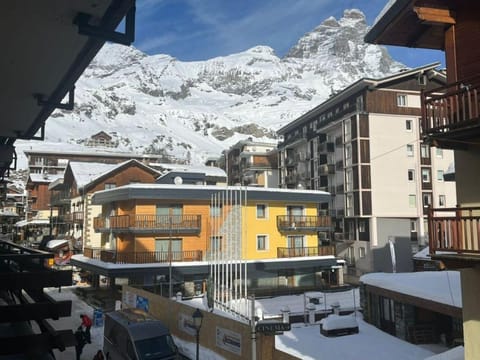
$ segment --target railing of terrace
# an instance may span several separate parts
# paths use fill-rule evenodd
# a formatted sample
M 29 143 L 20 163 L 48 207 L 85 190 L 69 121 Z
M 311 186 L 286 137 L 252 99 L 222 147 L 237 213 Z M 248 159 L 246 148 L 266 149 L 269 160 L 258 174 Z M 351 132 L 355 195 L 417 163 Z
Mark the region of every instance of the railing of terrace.
M 455 208 L 430 208 L 428 211 L 429 235 L 429 244 L 431 254 L 445 251 L 460 254 L 465 253 L 480 254 L 480 207 L 457 207 Z
M 167 251 L 153 251 L 131 252 L 126 252 L 111 250 L 101 250 L 101 260 L 107 262 L 119 264 L 133 264 L 156 263 L 165 263 L 171 261 L 176 262 L 203 261 L 203 254 L 201 250 L 179 251 L 172 251 L 171 253 Z
M 452 130 L 465 128 L 472 125 L 472 122 L 480 119 L 480 99 L 479 95 L 480 87 L 480 75 L 453 83 L 431 90 L 422 93 L 422 133 L 426 135 L 445 134 Z
M 298 257 L 319 256 L 324 256 L 331 255 L 335 256 L 335 246 L 320 246 L 316 247 L 277 247 L 277 257 L 280 258 Z

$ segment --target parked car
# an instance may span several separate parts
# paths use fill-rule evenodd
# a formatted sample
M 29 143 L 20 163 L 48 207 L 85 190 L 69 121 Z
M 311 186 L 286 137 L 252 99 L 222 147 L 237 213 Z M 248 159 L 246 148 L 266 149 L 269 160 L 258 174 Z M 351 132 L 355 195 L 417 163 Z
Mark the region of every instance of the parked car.
M 112 360 L 160 360 L 181 359 L 180 355 L 168 328 L 161 322 L 140 309 L 129 308 L 110 312 L 105 314 L 104 333 L 104 345 L 103 350 L 107 359 Z

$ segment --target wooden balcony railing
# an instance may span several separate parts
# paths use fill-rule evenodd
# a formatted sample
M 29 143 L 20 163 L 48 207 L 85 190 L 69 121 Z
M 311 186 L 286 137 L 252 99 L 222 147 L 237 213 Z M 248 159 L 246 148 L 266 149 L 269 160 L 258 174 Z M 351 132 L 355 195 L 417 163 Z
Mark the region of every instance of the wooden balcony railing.
M 431 254 L 435 254 L 439 252 L 446 252 L 460 254 L 480 254 L 480 207 L 459 207 L 455 208 L 431 208 L 428 210 L 429 236 L 429 245 Z
M 327 230 L 332 226 L 331 217 L 326 215 L 320 216 L 277 216 L 277 226 L 280 231 L 312 231 Z
M 451 131 L 464 129 L 471 126 L 480 120 L 480 100 L 479 96 L 480 84 L 480 77 L 476 77 L 467 79 L 428 91 L 422 92 L 422 133 L 427 136 L 444 135 Z
M 84 214 L 83 211 L 77 211 L 72 213 L 72 221 L 75 223 L 83 223 L 84 218 Z
M 324 256 L 331 255 L 335 256 L 335 246 L 320 246 L 316 247 L 296 247 L 292 248 L 284 247 L 277 247 L 277 257 L 280 258 L 301 257 L 316 256 Z
M 101 232 L 110 230 L 120 232 L 124 231 L 141 233 L 142 232 L 173 233 L 195 233 L 200 232 L 201 226 L 201 215 L 118 215 L 120 216 L 100 217 L 94 218 L 94 229 Z
M 100 255 L 100 260 L 111 263 L 122 264 L 134 264 L 157 263 L 165 263 L 170 261 L 174 262 L 203 261 L 203 254 L 201 250 L 181 251 L 172 251 L 171 253 L 164 251 L 155 251 L 133 252 L 127 252 L 111 250 L 102 250 Z
M 101 253 L 102 249 L 100 248 L 84 247 L 83 251 L 83 255 L 92 259 L 95 259 L 100 260 L 101 256 Z

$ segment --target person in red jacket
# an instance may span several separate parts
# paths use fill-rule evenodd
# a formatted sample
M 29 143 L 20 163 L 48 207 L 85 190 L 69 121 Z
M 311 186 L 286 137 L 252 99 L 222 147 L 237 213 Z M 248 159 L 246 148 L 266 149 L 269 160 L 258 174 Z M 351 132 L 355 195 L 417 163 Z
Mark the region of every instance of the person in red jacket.
M 92 325 L 92 320 L 89 316 L 85 314 L 81 314 L 80 317 L 82 320 L 81 326 L 84 328 L 87 343 L 91 344 L 91 338 L 90 329 Z

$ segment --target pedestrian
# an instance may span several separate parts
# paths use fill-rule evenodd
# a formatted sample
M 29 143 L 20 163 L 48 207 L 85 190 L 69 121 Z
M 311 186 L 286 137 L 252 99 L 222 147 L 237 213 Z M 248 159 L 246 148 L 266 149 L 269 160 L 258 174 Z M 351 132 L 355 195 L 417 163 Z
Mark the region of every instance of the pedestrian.
M 96 354 L 93 359 L 94 360 L 104 360 L 105 358 L 103 353 L 102 350 L 98 350 Z
M 75 349 L 76 355 L 76 360 L 80 360 L 80 356 L 86 343 L 85 333 L 82 330 L 82 326 L 79 326 L 74 334 L 76 341 Z
M 86 342 L 90 344 L 91 344 L 91 336 L 90 329 L 92 325 L 92 321 L 90 317 L 89 316 L 85 314 L 81 314 L 80 317 L 82 320 L 81 326 L 84 328 L 86 338 Z

